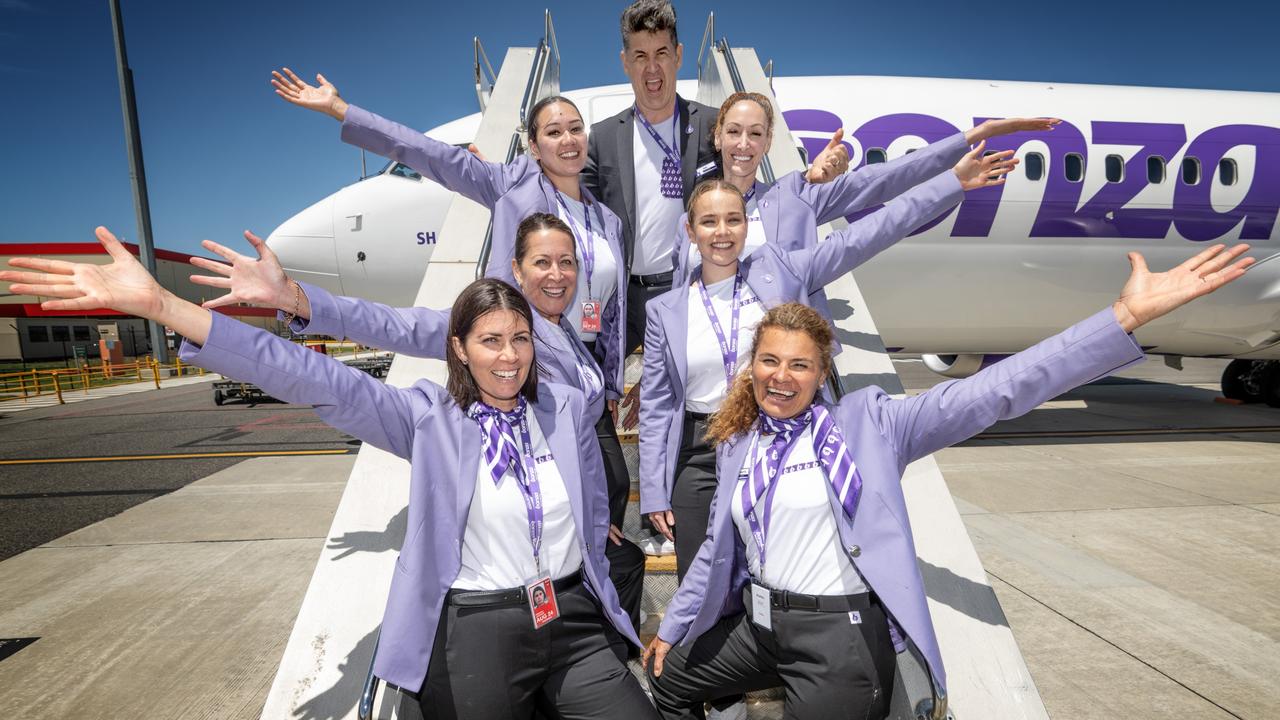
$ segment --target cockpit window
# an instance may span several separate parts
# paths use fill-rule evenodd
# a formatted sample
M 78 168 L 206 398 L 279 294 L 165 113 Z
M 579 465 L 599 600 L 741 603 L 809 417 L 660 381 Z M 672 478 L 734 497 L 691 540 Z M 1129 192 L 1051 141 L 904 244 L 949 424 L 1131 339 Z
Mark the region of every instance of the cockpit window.
M 419 173 L 402 163 L 396 163 L 393 164 L 387 172 L 392 175 L 396 175 L 402 177 L 413 180 L 418 180 L 422 177 Z

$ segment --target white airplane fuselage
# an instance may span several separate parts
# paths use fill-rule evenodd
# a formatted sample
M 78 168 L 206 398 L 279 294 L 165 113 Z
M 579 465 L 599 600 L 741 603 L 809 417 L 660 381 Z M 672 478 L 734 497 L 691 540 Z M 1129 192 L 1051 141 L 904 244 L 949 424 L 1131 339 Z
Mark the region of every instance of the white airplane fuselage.
M 856 270 L 855 275 L 887 347 L 896 353 L 1003 355 L 1020 350 L 1112 303 L 1129 272 L 1126 251 L 1139 250 L 1153 270 L 1167 269 L 1213 243 L 1249 242 L 1259 263 L 1235 284 L 1139 330 L 1137 340 L 1153 354 L 1280 359 L 1280 134 L 1280 94 L 1038 83 L 880 77 L 775 78 L 773 87 L 790 130 L 812 157 L 838 127 L 843 127 L 853 169 L 886 155 L 890 160 L 991 117 L 1048 116 L 1064 120 L 1055 131 L 995 138 L 987 150 L 1015 149 L 1022 163 L 1003 186 L 968 193 L 959 207 Z M 336 292 L 398 305 L 412 302 L 434 245 L 450 242 L 438 232 L 453 194 L 394 165 L 382 173 L 342 189 L 283 223 L 267 240 L 291 274 Z M 613 114 L 632 102 L 629 85 L 567 91 L 590 123 Z M 474 114 L 429 131 L 431 137 L 463 144 L 473 137 L 481 116 Z M 680 87 L 686 98 L 696 94 L 691 80 Z

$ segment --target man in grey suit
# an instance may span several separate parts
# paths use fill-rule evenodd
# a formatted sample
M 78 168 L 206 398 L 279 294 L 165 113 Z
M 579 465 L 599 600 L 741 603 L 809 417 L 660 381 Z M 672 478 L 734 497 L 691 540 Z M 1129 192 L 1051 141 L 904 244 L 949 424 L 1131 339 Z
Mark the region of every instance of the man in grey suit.
M 675 11 L 668 0 L 637 0 L 623 12 L 621 19 L 622 50 L 620 54 L 623 68 L 630 80 L 635 97 L 635 105 L 592 126 L 589 139 L 588 160 L 582 175 L 586 187 L 623 221 L 625 265 L 628 271 L 626 348 L 632 351 L 644 338 L 645 302 L 671 288 L 672 278 L 672 234 L 684 209 L 683 200 L 699 180 L 719 175 L 712 133 L 718 110 L 677 96 L 676 75 L 682 60 L 683 47 L 677 39 Z

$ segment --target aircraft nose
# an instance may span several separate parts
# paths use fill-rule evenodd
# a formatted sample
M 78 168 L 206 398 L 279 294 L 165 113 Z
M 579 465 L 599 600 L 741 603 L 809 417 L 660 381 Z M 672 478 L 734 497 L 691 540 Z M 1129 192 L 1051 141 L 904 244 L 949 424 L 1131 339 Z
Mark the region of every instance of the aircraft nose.
M 333 215 L 334 200 L 330 197 L 314 204 L 286 220 L 271 233 L 266 242 L 277 255 L 286 272 L 307 282 L 312 282 L 328 289 L 337 289 L 338 269 L 336 254 Z

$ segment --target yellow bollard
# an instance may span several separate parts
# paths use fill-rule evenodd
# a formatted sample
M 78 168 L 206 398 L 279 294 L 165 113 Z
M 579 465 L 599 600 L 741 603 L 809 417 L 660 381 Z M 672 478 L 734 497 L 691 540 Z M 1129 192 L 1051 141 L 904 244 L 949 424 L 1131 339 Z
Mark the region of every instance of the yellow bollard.
M 182 363 L 180 357 L 175 359 L 175 369 L 177 377 L 182 377 L 183 374 L 182 369 Z
M 154 381 L 157 389 L 161 388 L 160 379 L 159 363 L 155 358 L 151 358 L 151 363 Z
M 65 404 L 62 394 L 60 385 L 57 374 L 53 372 L 52 376 L 54 389 L 57 397 L 59 404 Z

